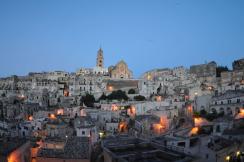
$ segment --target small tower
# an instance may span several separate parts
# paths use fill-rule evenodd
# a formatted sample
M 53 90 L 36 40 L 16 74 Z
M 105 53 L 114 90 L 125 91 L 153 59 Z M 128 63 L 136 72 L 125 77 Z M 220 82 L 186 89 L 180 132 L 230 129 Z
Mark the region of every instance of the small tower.
M 103 54 L 103 50 L 100 48 L 97 53 L 97 59 L 96 66 L 102 68 L 104 67 L 104 61 Z

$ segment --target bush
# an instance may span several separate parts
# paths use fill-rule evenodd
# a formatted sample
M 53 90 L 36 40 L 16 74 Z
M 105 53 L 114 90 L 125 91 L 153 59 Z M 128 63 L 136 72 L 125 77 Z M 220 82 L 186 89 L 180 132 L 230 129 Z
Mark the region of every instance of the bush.
M 88 107 L 94 107 L 94 105 L 95 99 L 93 95 L 87 93 L 85 96 L 82 96 L 81 101 L 81 103 L 83 103 Z
M 134 100 L 139 101 L 143 101 L 147 99 L 143 96 L 141 95 L 140 95 L 136 96 L 134 96 Z
M 205 115 L 206 117 L 207 111 L 205 109 L 201 109 L 203 110 L 200 110 L 200 116 L 204 117 Z
M 116 90 L 118 91 L 114 91 L 106 97 L 109 99 L 110 100 L 128 100 L 128 97 L 125 92 L 121 90 Z
M 128 92 L 128 94 L 135 94 L 135 90 L 134 89 L 130 89 Z
M 102 100 L 107 100 L 107 97 L 104 93 L 100 96 L 99 101 Z

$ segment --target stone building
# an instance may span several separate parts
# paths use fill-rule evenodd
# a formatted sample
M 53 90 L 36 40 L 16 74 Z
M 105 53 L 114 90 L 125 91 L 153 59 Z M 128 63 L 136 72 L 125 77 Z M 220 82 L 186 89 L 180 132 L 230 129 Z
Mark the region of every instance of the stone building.
M 192 65 L 190 68 L 190 73 L 197 75 L 199 77 L 214 76 L 216 76 L 216 69 L 217 65 L 216 62 L 213 61 L 205 64 L 196 65 Z
M 53 162 L 90 162 L 90 153 L 91 151 L 89 139 L 88 137 L 67 137 L 62 143 L 64 144 L 59 144 L 60 147 L 52 148 L 41 148 L 38 152 L 36 159 L 36 162 L 48 162 L 46 161 Z
M 80 68 L 76 73 L 76 75 L 87 75 L 91 74 L 98 75 L 108 75 L 108 69 L 104 67 L 104 59 L 103 52 L 102 48 L 100 48 L 97 53 L 96 63 L 96 67 L 92 68 Z
M 98 51 L 97 55 L 97 59 L 96 66 L 99 67 L 103 68 L 104 66 L 104 61 L 103 54 L 103 50 L 100 48 Z
M 224 113 L 222 114 L 233 116 L 237 114 L 244 105 L 244 91 L 238 90 L 231 90 L 227 91 L 223 94 L 216 96 L 215 95 L 212 99 L 212 103 L 210 105 L 210 111 L 214 111 L 218 113 Z
M 130 79 L 132 78 L 132 74 L 133 75 L 131 70 L 129 70 L 128 66 L 125 61 L 122 60 L 120 61 L 114 66 L 110 66 L 108 72 L 109 70 L 110 77 L 113 79 Z
M 233 70 L 244 70 L 244 57 L 243 59 L 235 60 L 232 64 Z

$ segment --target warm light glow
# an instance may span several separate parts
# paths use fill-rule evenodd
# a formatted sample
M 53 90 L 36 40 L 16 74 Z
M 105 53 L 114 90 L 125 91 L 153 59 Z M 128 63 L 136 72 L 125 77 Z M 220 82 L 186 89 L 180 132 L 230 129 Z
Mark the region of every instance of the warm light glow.
M 241 84 L 244 85 L 244 80 L 241 80 Z
M 153 124 L 153 128 L 156 134 L 160 134 L 164 132 L 163 131 L 167 128 L 165 127 L 169 124 L 167 124 L 168 122 L 167 117 L 160 117 L 160 122 L 159 123 Z
M 196 92 L 193 94 L 198 95 L 198 93 Z
M 64 90 L 64 96 L 67 97 L 69 96 L 69 91 L 68 90 Z
M 241 110 L 240 108 L 240 113 L 243 113 L 244 115 L 244 108 L 242 108 Z
M 64 114 L 64 110 L 62 109 L 58 109 L 57 111 L 57 115 L 63 115 Z
M 50 114 L 50 118 L 52 119 L 56 119 L 56 116 L 54 114 Z
M 192 105 L 190 105 L 187 107 L 187 111 L 188 115 L 192 115 L 193 111 Z
M 127 123 L 123 121 L 119 123 L 119 132 L 126 132 L 127 130 Z
M 116 104 L 112 104 L 111 107 L 112 111 L 117 111 L 118 110 L 118 106 Z
M 209 124 L 207 123 L 209 122 L 205 119 L 200 117 L 195 117 L 194 120 L 194 125 L 195 127 L 199 127 L 205 125 Z
M 147 76 L 147 80 L 151 80 L 151 75 L 149 73 Z
M 21 160 L 19 158 L 21 153 L 17 150 L 16 150 L 12 152 L 11 152 L 7 159 L 8 161 L 9 162 L 18 162 Z
M 33 119 L 32 115 L 31 117 L 30 115 L 28 118 L 29 121 L 32 121 Z
M 214 87 L 210 86 L 209 85 L 208 90 L 213 90 L 213 88 Z
M 25 99 L 25 98 L 24 94 L 22 94 L 18 96 L 20 99 Z
M 193 127 L 190 132 L 189 134 L 190 136 L 195 135 L 197 135 L 199 130 L 199 128 L 197 127 Z
M 101 139 L 104 135 L 104 133 L 103 132 L 99 132 L 99 136 Z
M 157 102 L 161 102 L 162 101 L 162 97 L 160 96 L 156 96 L 156 100 Z
M 244 118 L 244 108 L 241 108 L 240 111 L 241 112 L 237 114 L 235 118 L 236 119 L 240 119 Z
M 113 87 L 111 86 L 109 86 L 108 89 L 109 91 L 113 91 Z
M 187 94 L 185 97 L 185 100 L 189 100 L 189 96 Z
M 226 156 L 226 161 L 229 161 L 230 160 L 230 156 Z
M 136 114 L 136 110 L 135 106 L 132 105 L 128 110 L 127 108 L 127 114 L 132 117 L 134 117 Z
M 240 151 L 237 151 L 236 154 L 236 156 L 239 156 L 240 155 Z

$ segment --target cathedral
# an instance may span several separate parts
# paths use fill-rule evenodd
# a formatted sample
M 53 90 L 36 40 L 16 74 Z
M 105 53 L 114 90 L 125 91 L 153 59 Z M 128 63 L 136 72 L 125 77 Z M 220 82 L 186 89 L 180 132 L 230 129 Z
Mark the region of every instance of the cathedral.
M 110 66 L 108 69 L 109 76 L 113 79 L 128 79 L 132 78 L 132 72 L 128 69 L 128 65 L 122 60 L 120 61 L 114 66 Z M 104 67 L 104 63 L 103 50 L 100 48 L 98 51 L 97 55 L 96 64 L 96 69 L 101 69 L 99 70 L 105 69 Z
M 114 66 L 110 66 L 108 70 L 109 73 L 111 78 L 114 79 L 131 79 L 132 77 L 132 71 L 128 69 L 128 65 L 122 60 L 120 61 Z
M 96 63 L 96 67 L 92 68 L 82 68 L 77 71 L 76 74 L 79 75 L 93 74 L 98 75 L 110 76 L 111 79 L 131 79 L 132 77 L 132 72 L 133 71 L 129 70 L 128 66 L 125 61 L 122 60 L 118 62 L 115 66 L 110 66 L 109 68 L 105 68 L 104 65 L 104 59 L 102 47 L 101 49 L 100 47 L 97 53 Z

